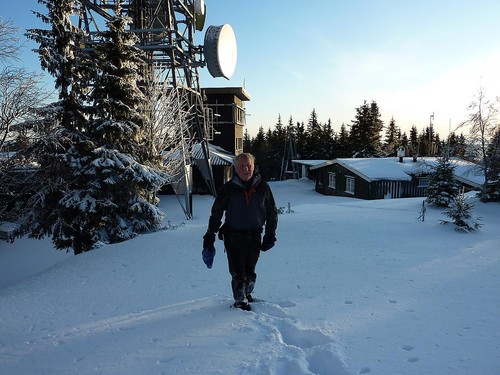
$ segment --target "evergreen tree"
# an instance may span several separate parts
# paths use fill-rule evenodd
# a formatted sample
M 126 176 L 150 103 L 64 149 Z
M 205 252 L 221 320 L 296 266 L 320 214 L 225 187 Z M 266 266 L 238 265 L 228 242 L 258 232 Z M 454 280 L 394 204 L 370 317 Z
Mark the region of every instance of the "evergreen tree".
M 405 132 L 403 132 L 400 138 L 401 139 L 400 144 L 405 148 L 407 157 L 409 154 L 410 156 L 409 152 L 410 148 L 409 145 L 410 143 L 408 137 Z
M 322 126 L 321 131 L 321 136 L 320 141 L 318 146 L 319 152 L 317 153 L 318 159 L 333 159 L 335 154 L 335 133 L 332 127 L 330 118 L 327 123 Z
M 339 132 L 337 138 L 337 150 L 336 157 L 341 158 L 346 158 L 351 157 L 352 153 L 352 148 L 350 144 L 349 135 L 349 134 L 345 125 L 346 124 L 342 124 Z
M 418 140 L 419 156 L 429 156 L 430 148 L 430 144 L 428 136 L 428 134 L 425 128 L 419 135 Z
M 138 232 L 156 228 L 162 221 L 161 212 L 148 200 L 166 179 L 163 174 L 141 162 L 152 164 L 153 160 L 143 160 L 145 153 L 141 147 L 141 129 L 143 119 L 138 110 L 145 99 L 137 87 L 140 51 L 135 48 L 133 35 L 125 32 L 126 21 L 121 15 L 121 9 L 116 7 L 116 16 L 108 24 L 110 31 L 103 34 L 103 44 L 96 48 L 95 55 L 85 54 L 80 45 L 82 32 L 72 26 L 69 19 L 73 11 L 73 1 L 39 0 L 48 7 L 48 16 L 39 16 L 53 27 L 49 30 L 30 30 L 30 36 L 41 44 L 39 51 L 43 67 L 55 76 L 61 101 L 44 108 L 37 128 L 48 128 L 47 136 L 39 141 L 31 151 L 37 155 L 40 166 L 35 181 L 40 181 L 40 190 L 28 201 L 32 208 L 23 219 L 21 228 L 29 232 L 32 237 L 40 238 L 50 234 L 56 248 L 63 249 L 72 248 L 75 254 L 90 250 L 99 242 L 115 242 L 131 238 Z M 91 97 L 87 95 L 90 81 L 95 82 Z M 83 103 L 92 103 L 92 110 L 85 107 Z
M 296 127 L 297 152 L 297 157 L 300 159 L 307 159 L 306 149 L 306 145 L 307 141 L 305 126 L 303 122 L 297 122 Z
M 395 156 L 397 149 L 400 144 L 400 134 L 399 130 L 396 125 L 394 118 L 391 119 L 385 133 L 386 138 L 385 139 L 384 149 L 386 154 L 390 156 Z
M 256 160 L 256 168 L 266 180 L 268 178 L 267 173 L 267 167 L 265 166 L 266 154 L 268 153 L 269 149 L 263 127 L 261 126 L 257 134 L 253 140 L 252 144 L 252 148 L 251 153 L 255 156 Z
M 483 226 L 479 222 L 480 218 L 473 217 L 472 212 L 474 205 L 468 202 L 468 199 L 462 191 L 457 197 L 450 202 L 450 206 L 443 214 L 448 217 L 452 219 L 452 221 L 455 225 L 455 230 L 463 232 L 471 232 Z M 441 220 L 441 224 L 449 224 L 450 222 L 446 220 Z
M 306 141 L 304 145 L 305 146 L 303 151 L 304 155 L 304 158 L 311 159 L 319 159 L 323 158 L 318 154 L 321 152 L 318 148 L 321 143 L 322 133 L 321 124 L 319 123 L 316 111 L 313 109 L 307 124 L 306 135 Z
M 35 158 L 39 166 L 30 182 L 34 193 L 24 205 L 27 209 L 20 214 L 20 233 L 28 233 L 30 237 L 39 238 L 50 235 L 57 249 L 73 247 L 75 254 L 87 249 L 90 243 L 88 236 L 80 226 L 65 220 L 73 217 L 73 209 L 66 206 L 62 200 L 77 196 L 84 184 L 77 176 L 80 171 L 81 161 L 85 159 L 93 146 L 88 134 L 88 118 L 84 104 L 84 85 L 92 80 L 92 71 L 87 64 L 90 57 L 80 47 L 84 32 L 71 24 L 70 17 L 75 13 L 75 2 L 68 0 L 38 0 L 49 9 L 47 15 L 34 13 L 45 23 L 50 25 L 50 30 L 36 29 L 28 30 L 27 36 L 39 44 L 38 51 L 42 68 L 55 77 L 55 85 L 59 92 L 59 102 L 50 104 L 37 112 L 39 120 L 25 123 L 26 128 L 35 133 L 36 140 L 31 148 L 26 149 L 27 156 Z
M 352 121 L 350 132 L 350 143 L 356 147 L 355 152 L 355 157 L 367 157 L 380 156 L 381 147 L 380 140 L 381 136 L 380 133 L 383 128 L 383 124 L 377 103 L 374 100 L 370 105 L 365 101 L 361 107 L 356 108 L 356 113 L 355 120 Z
M 34 12 L 37 17 L 41 19 L 43 23 L 50 25 L 50 30 L 38 29 L 28 29 L 26 36 L 39 44 L 39 48 L 35 50 L 39 55 L 41 67 L 54 77 L 55 88 L 58 89 L 61 109 L 60 113 L 62 126 L 67 129 L 85 131 L 85 113 L 84 102 L 87 88 L 91 85 L 94 71 L 89 53 L 81 47 L 85 37 L 85 31 L 73 25 L 70 18 L 78 11 L 76 2 L 72 0 L 38 0 L 39 3 L 45 5 L 48 11 L 47 16 L 38 12 Z
M 138 38 L 125 30 L 132 20 L 123 16 L 121 6 L 117 3 L 114 17 L 107 23 L 109 30 L 101 34 L 103 41 L 94 48 L 99 69 L 95 88 L 90 97 L 93 109 L 90 119 L 91 124 L 89 132 L 95 144 L 88 159 L 82 164 L 81 174 L 87 181 L 86 189 L 80 193 L 79 199 L 68 199 L 63 202 L 77 210 L 79 225 L 92 235 L 93 240 L 114 243 L 132 238 L 139 232 L 157 229 L 162 223 L 163 215 L 150 199 L 166 181 L 166 177 L 160 171 L 159 160 L 146 160 L 142 143 L 142 133 L 146 119 L 141 110 L 144 106 L 145 98 L 137 84 L 141 79 L 140 72 L 144 64 L 142 51 L 135 47 Z M 81 209 L 81 202 L 92 202 L 88 207 Z
M 409 155 L 416 157 L 420 155 L 419 144 L 418 132 L 417 127 L 413 125 L 410 131 L 409 144 Z
M 462 132 L 457 140 L 456 146 L 455 149 L 455 153 L 454 155 L 461 158 L 465 158 L 466 153 L 466 149 L 467 145 L 466 144 L 466 139 Z
M 454 177 L 454 167 L 447 155 L 446 155 L 438 159 L 438 164 L 433 168 L 433 172 L 429 176 L 429 185 L 426 191 L 427 196 L 426 201 L 430 204 L 437 206 L 448 207 L 451 203 L 458 195 L 460 191 L 460 186 Z
M 496 132 L 491 141 L 488 147 L 487 156 L 489 160 L 489 166 L 487 178 L 488 182 L 487 186 L 486 199 L 484 200 L 491 201 L 500 201 L 500 127 L 498 127 Z
M 281 121 L 281 116 L 279 116 L 276 124 L 274 130 L 269 129 L 265 138 L 267 143 L 268 151 L 265 155 L 265 159 L 260 161 L 260 164 L 262 169 L 261 173 L 265 175 L 268 180 L 273 180 L 280 179 L 281 171 L 285 149 L 286 137 L 286 131 Z
M 252 148 L 252 140 L 248 132 L 248 130 L 249 129 L 245 128 L 243 140 L 243 151 L 246 152 L 250 152 Z

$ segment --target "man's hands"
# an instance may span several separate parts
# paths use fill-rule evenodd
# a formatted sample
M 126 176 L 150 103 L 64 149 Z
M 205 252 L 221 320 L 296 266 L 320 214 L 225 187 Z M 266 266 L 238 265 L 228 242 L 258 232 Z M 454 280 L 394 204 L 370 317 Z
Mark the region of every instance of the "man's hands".
M 275 233 L 268 233 L 266 232 L 263 237 L 262 243 L 261 246 L 261 251 L 267 251 L 273 247 L 274 247 L 276 240 Z
M 208 269 L 212 268 L 214 258 L 216 251 L 214 246 L 215 240 L 215 233 L 211 232 L 207 232 L 203 237 L 203 243 L 202 258 Z
M 206 248 L 213 247 L 215 242 L 215 233 L 211 232 L 206 232 L 206 233 L 203 237 L 203 246 L 204 250 Z

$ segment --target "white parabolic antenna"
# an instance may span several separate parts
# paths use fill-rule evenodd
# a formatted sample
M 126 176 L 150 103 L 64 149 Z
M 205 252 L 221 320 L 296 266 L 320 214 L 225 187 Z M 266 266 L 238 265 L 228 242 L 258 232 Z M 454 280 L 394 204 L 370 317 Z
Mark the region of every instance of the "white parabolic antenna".
M 201 15 L 205 15 L 205 5 L 204 0 L 195 0 L 194 3 L 194 9 L 196 14 Z
M 235 70 L 237 59 L 237 47 L 235 35 L 232 28 L 228 23 L 221 26 L 209 26 L 206 32 L 204 42 L 204 54 L 209 72 L 213 77 L 223 77 L 229 79 L 233 74 Z

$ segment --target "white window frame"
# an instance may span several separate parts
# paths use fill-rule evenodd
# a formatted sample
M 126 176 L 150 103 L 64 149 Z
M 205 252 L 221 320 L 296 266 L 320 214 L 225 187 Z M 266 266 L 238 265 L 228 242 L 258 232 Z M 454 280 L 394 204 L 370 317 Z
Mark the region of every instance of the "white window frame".
M 236 154 L 244 152 L 243 151 L 243 138 L 239 137 L 236 137 L 235 140 L 235 148 Z
M 336 174 L 333 172 L 328 172 L 328 186 L 329 188 L 336 189 Z
M 355 194 L 355 178 L 350 176 L 346 176 L 346 181 L 345 192 L 349 194 Z

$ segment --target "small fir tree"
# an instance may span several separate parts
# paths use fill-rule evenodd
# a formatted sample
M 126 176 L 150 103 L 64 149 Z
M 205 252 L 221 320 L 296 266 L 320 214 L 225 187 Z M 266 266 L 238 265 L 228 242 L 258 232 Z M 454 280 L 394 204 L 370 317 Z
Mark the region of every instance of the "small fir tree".
M 426 191 L 427 199 L 426 197 L 426 202 L 432 205 L 444 207 L 448 207 L 450 204 L 460 192 L 460 186 L 454 177 L 454 171 L 455 167 L 447 157 L 438 158 L 438 164 L 433 167 L 433 171 L 429 176 L 429 186 Z
M 468 202 L 468 199 L 462 190 L 459 195 L 452 200 L 448 209 L 443 212 L 443 214 L 453 220 L 450 221 L 446 220 L 441 220 L 441 224 L 445 225 L 451 223 L 455 224 L 455 230 L 463 232 L 471 232 L 483 226 L 479 222 L 481 218 L 477 218 L 473 217 L 472 212 L 474 205 Z

